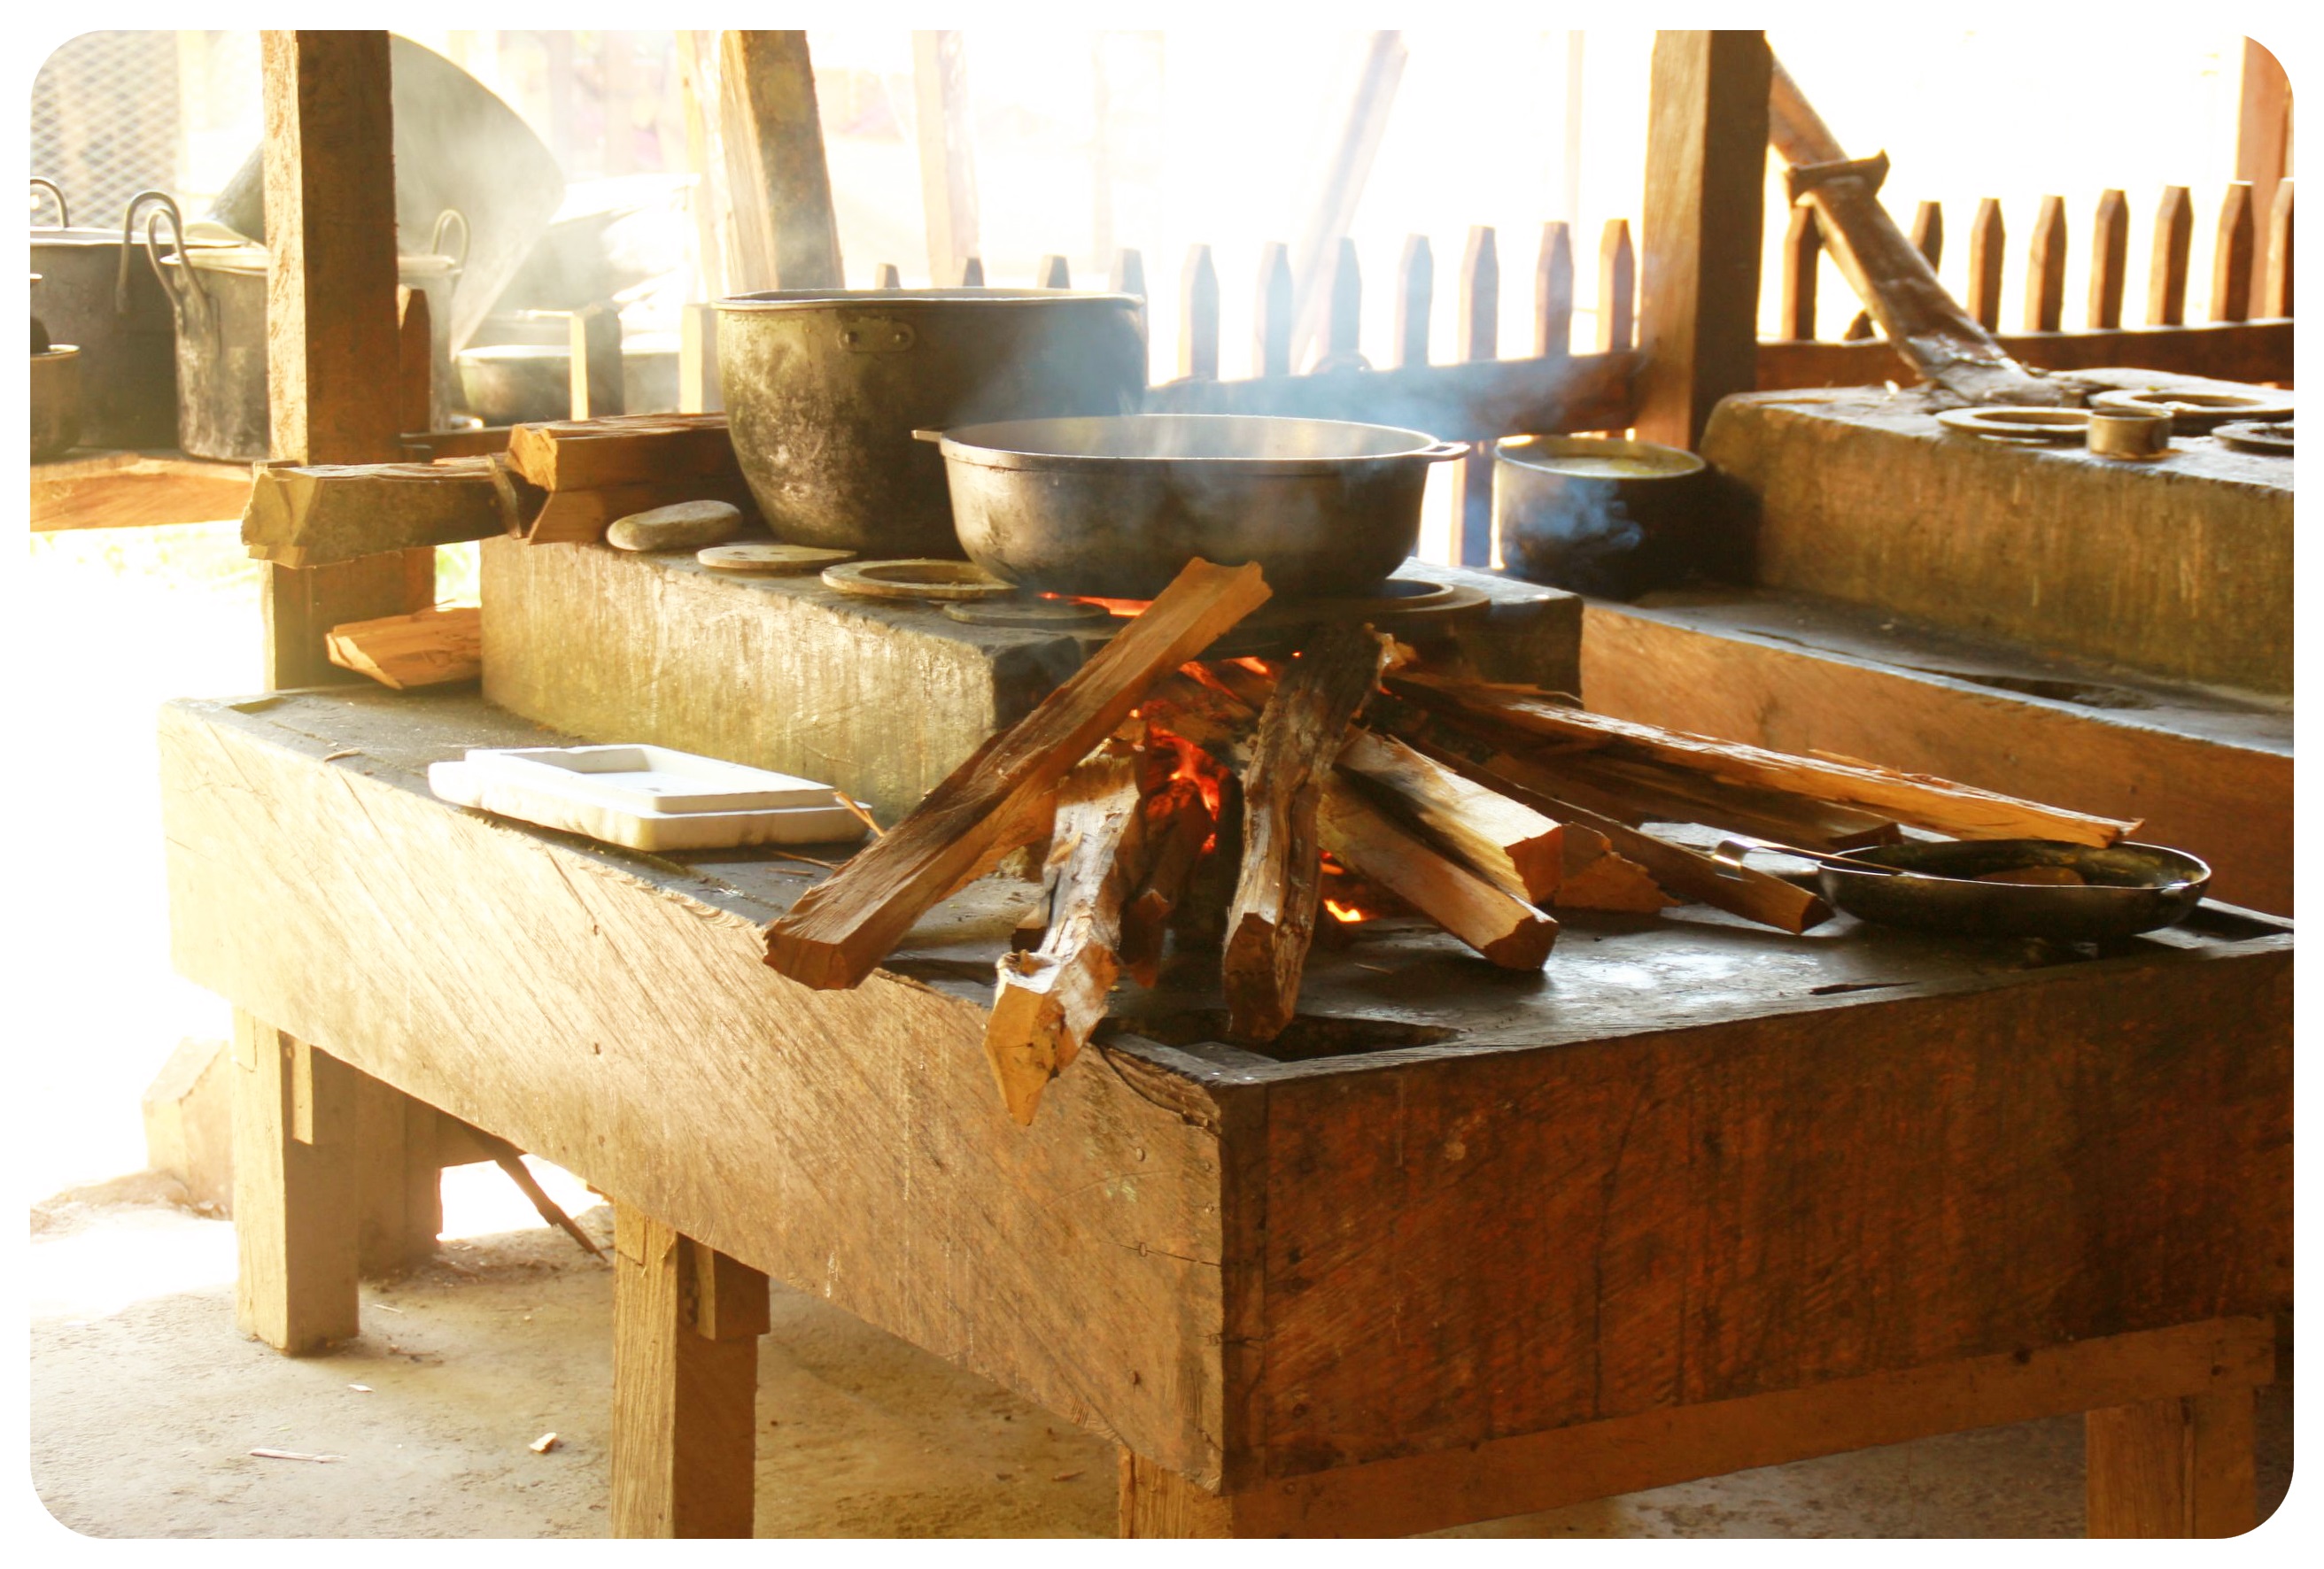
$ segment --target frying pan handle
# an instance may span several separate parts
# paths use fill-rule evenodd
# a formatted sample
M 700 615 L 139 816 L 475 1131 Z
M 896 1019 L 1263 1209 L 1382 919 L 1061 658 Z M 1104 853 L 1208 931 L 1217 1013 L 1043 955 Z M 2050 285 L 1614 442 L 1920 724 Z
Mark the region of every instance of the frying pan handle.
M 1439 441 L 1422 450 L 1416 454 L 1424 463 L 1435 463 L 1467 457 L 1472 454 L 1470 444 Z
M 915 429 L 911 434 L 915 440 L 937 445 L 945 439 L 945 433 L 940 430 L 922 429 Z
M 62 190 L 55 181 L 36 175 L 29 177 L 31 188 L 47 191 L 54 202 L 58 210 L 58 227 L 70 227 L 69 207 Z

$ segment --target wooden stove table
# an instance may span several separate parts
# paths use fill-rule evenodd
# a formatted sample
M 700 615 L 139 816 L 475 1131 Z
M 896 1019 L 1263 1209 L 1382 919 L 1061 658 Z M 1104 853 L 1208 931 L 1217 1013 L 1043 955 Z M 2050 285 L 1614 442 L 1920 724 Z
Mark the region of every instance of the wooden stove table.
M 2289 1296 L 2291 934 L 2284 924 L 2209 905 L 2190 924 L 2091 959 L 1915 939 L 1841 921 L 1796 940 L 1692 909 L 1655 922 L 1572 921 L 1542 975 L 1496 973 L 1437 933 L 1379 928 L 1314 959 L 1304 1004 L 1350 1023 L 1303 1025 L 1267 1056 L 1210 1042 L 1203 999 L 1157 994 L 1052 1087 L 1030 1130 L 1003 1115 L 980 1045 L 992 961 L 1024 891 L 990 878 L 930 915 L 908 948 L 855 992 L 810 993 L 763 968 L 760 931 L 816 874 L 757 851 L 649 858 L 446 806 L 426 792 L 424 765 L 471 745 L 543 744 L 548 734 L 467 697 L 337 691 L 171 706 L 161 731 L 177 964 L 240 1009 L 237 1155 L 244 1325 L 289 1350 L 356 1332 L 352 1170 L 366 1156 L 355 1092 L 375 1080 L 540 1153 L 617 1197 L 613 1527 L 623 1535 L 748 1532 L 755 1341 L 766 1324 L 763 1270 L 1118 1441 L 1129 1535 L 1408 1533 L 1917 1436 L 2088 1410 L 2093 1534 L 2227 1535 L 2252 1524 L 2251 1389 L 2273 1377 L 2273 1316 Z

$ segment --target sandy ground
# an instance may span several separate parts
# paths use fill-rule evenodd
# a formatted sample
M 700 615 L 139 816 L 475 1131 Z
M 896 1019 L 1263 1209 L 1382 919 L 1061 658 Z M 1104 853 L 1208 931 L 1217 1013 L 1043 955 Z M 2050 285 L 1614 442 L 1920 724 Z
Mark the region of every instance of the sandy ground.
M 42 1502 L 73 1530 L 98 1537 L 545 1537 L 604 1535 L 611 1272 L 540 1226 L 447 1241 L 438 1263 L 394 1283 L 364 1287 L 361 1337 L 321 1358 L 289 1360 L 239 1335 L 233 1326 L 231 1226 L 161 1204 L 169 1184 L 147 1179 L 36 1207 L 32 1248 L 32 1477 Z M 801 1294 L 778 1287 L 760 1363 L 757 1530 L 769 1537 L 1111 1536 L 1115 1526 L 1114 1449 L 986 1381 Z M 1447 1533 L 1478 1537 L 2074 1537 L 2082 1529 L 2080 1421 L 2061 1419 L 1964 1434 L 1696 1482 Z M 2282 1384 L 2261 1394 L 2262 1508 L 2272 1511 L 2290 1479 L 2291 1400 Z M 252 1458 L 254 1446 L 339 1456 L 325 1463 Z M 610 1241 L 610 1211 L 583 1216 L 594 1234 Z M 542 1455 L 527 1446 L 549 1431 L 561 1441 Z

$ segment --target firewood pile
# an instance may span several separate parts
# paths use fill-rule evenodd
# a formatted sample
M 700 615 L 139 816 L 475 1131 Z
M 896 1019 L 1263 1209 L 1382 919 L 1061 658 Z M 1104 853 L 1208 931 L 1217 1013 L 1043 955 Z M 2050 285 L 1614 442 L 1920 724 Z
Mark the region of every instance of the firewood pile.
M 1369 628 L 1319 627 L 1293 658 L 1200 660 L 1206 648 L 1269 596 L 1258 569 L 1197 562 L 1025 719 L 990 739 L 905 818 L 807 895 L 768 931 L 767 964 L 806 986 L 849 988 L 868 977 L 926 912 L 1022 848 L 1047 843 L 1043 891 L 999 964 L 986 1049 L 1011 1116 L 1029 1124 L 1047 1085 L 1086 1044 L 1120 975 L 1153 986 L 1165 952 L 1215 954 L 1232 1037 L 1265 1043 L 1291 1023 L 1317 922 L 1416 913 L 1503 968 L 1537 969 L 1549 959 L 1561 908 L 1651 913 L 1696 902 L 1792 933 L 1807 931 L 1832 913 L 1819 895 L 1784 878 L 1719 859 L 1707 847 L 1723 833 L 1744 832 L 1806 849 L 1838 850 L 1897 841 L 1905 825 L 1960 838 L 2034 837 L 2107 845 L 2136 827 L 1834 756 L 1798 757 L 1591 713 L 1564 694 L 1481 681 L 1462 669 L 1430 665 Z

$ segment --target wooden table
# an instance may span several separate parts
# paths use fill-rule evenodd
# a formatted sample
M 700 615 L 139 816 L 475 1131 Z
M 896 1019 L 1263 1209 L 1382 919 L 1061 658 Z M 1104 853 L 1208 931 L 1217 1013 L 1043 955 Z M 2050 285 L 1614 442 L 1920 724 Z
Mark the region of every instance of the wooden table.
M 33 532 L 191 523 L 240 518 L 253 485 L 251 464 L 190 458 L 177 452 L 78 449 L 56 460 L 30 466 L 30 525 Z
M 1840 922 L 1797 940 L 1692 909 L 1657 921 L 1572 921 L 1542 975 L 1494 973 L 1441 936 L 1380 923 L 1311 967 L 1305 1026 L 1264 1055 L 1214 1042 L 1200 995 L 1139 994 L 1119 1032 L 1057 1080 L 1029 1130 L 1006 1120 L 980 1048 L 992 959 L 1027 890 L 988 879 L 931 914 L 906 949 L 855 992 L 808 993 L 763 968 L 760 930 L 819 873 L 761 851 L 651 858 L 447 807 L 427 794 L 423 766 L 470 745 L 540 744 L 547 734 L 468 697 L 337 692 L 172 705 L 163 719 L 164 808 L 178 966 L 239 1009 L 237 1177 L 244 1323 L 289 1350 L 355 1333 L 357 1222 L 383 1189 L 433 1180 L 420 1120 L 439 1107 L 570 1169 L 617 1200 L 613 1527 L 619 1535 L 748 1532 L 755 1341 L 767 1321 L 761 1270 L 985 1375 L 1120 1443 L 1129 1535 L 1406 1533 L 1923 1435 L 2087 1410 L 2093 1534 L 2221 1535 L 2252 1524 L 2251 1389 L 2273 1376 L 2273 1317 L 2289 1297 L 2291 940 L 2287 925 L 2222 907 L 2100 956 L 1919 939 Z

